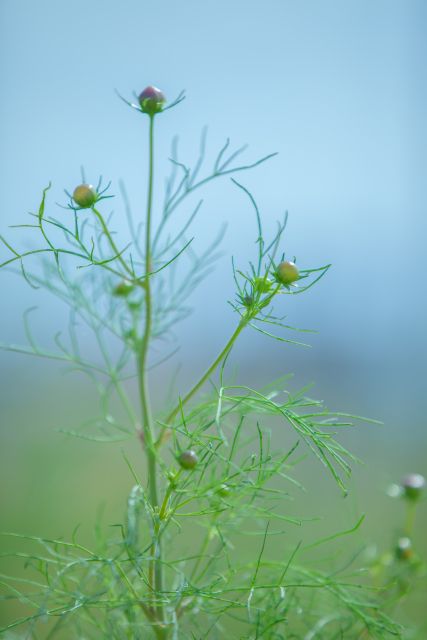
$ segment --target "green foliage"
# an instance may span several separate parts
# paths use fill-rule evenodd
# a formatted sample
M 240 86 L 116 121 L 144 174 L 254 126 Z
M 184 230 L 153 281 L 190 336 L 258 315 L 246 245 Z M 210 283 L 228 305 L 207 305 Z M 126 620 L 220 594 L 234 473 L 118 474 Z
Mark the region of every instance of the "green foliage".
M 423 564 L 412 554 L 367 557 L 364 549 L 345 562 L 333 555 L 325 562 L 310 563 L 309 552 L 358 531 L 364 516 L 347 530 L 307 544 L 290 545 L 287 530 L 301 528 L 305 523 L 295 515 L 295 493 L 302 500 L 303 490 L 293 470 L 311 452 L 344 494 L 354 458 L 338 440 L 341 431 L 364 418 L 332 410 L 307 395 L 307 390 L 291 392 L 289 375 L 259 390 L 228 380 L 226 364 L 240 333 L 249 327 L 280 343 L 302 344 L 290 334 L 298 331 L 273 309 L 290 295 L 305 293 L 325 275 L 330 266 L 297 269 L 283 251 L 284 218 L 272 239 L 265 238 L 260 211 L 251 192 L 232 176 L 259 166 L 276 154 L 245 164 L 236 163 L 244 148 L 230 152 L 228 139 L 218 153 L 212 168 L 205 171 L 205 133 L 193 169 L 179 161 L 175 141 L 160 220 L 153 217 L 154 123 L 158 116 L 183 100 L 182 94 L 170 105 L 147 110 L 146 95 L 141 106 L 125 102 L 149 118 L 147 208 L 145 221 L 135 221 L 123 184 L 121 189 L 128 226 L 128 241 L 121 245 L 113 229 L 113 218 L 103 213 L 104 201 L 112 197 L 100 181 L 82 210 L 70 194 L 58 217 L 47 214 L 49 186 L 44 191 L 38 212 L 31 214 L 31 224 L 18 225 L 37 234 L 39 244 L 24 252 L 1 236 L 7 255 L 0 266 L 19 269 L 30 287 L 47 289 L 71 308 L 68 332 L 55 335 L 56 351 L 39 346 L 24 315 L 28 346 L 2 345 L 5 349 L 57 360 L 89 378 L 100 398 L 100 413 L 68 434 L 99 442 L 136 439 L 145 458 L 145 476 L 141 478 L 126 458 L 133 484 L 129 494 L 125 521 L 112 529 L 97 522 L 94 548 L 80 544 L 77 530 L 69 542 L 8 534 L 20 539 L 25 550 L 8 555 L 25 564 L 25 575 L 2 576 L 5 602 L 20 601 L 24 614 L 1 629 L 5 634 L 24 631 L 24 638 L 160 638 L 173 640 L 193 638 L 314 639 L 411 637 L 391 616 L 397 601 L 408 592 L 411 581 L 423 575 Z M 232 264 L 237 296 L 230 303 L 238 318 L 227 343 L 185 395 L 162 399 L 163 411 L 152 414 L 148 372 L 175 355 L 176 347 L 156 360 L 151 357 L 153 343 L 170 336 L 174 327 L 190 313 L 187 299 L 216 263 L 223 229 L 202 254 L 195 253 L 189 231 L 203 204 L 199 201 L 178 233 L 169 231 L 174 212 L 206 183 L 229 176 L 254 210 L 257 231 L 255 259 L 243 270 Z M 82 344 L 81 327 L 88 329 L 98 353 L 90 361 Z M 416 502 L 411 501 L 405 536 L 410 536 Z M 132 401 L 136 386 L 141 406 Z

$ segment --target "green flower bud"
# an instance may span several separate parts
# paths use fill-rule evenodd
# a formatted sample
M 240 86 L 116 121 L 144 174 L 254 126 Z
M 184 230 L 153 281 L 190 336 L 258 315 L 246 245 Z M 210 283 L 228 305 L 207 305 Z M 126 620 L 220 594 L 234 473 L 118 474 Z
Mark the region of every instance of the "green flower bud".
M 137 338 L 137 333 L 135 329 L 136 328 L 131 328 L 124 332 L 124 336 L 127 340 L 135 342 Z
M 181 467 L 186 470 L 193 470 L 196 466 L 198 462 L 198 457 L 194 450 L 185 450 L 178 456 L 178 461 Z
M 232 491 L 230 487 L 227 484 L 223 483 L 223 485 L 222 483 L 217 491 L 218 495 L 219 495 L 224 498 L 228 497 L 231 495 Z
M 398 560 L 409 560 L 413 555 L 412 545 L 411 540 L 407 537 L 403 537 L 398 540 L 395 550 L 395 554 Z
M 127 280 L 123 280 L 114 287 L 113 293 L 115 296 L 122 297 L 127 297 L 134 290 L 134 286 L 132 283 Z
M 141 92 L 138 98 L 141 110 L 149 115 L 153 115 L 161 111 L 166 100 L 165 96 L 161 90 L 153 86 L 148 86 Z
M 171 488 L 175 489 L 176 488 L 178 484 L 177 480 L 177 476 L 175 472 L 174 471 L 170 471 L 168 474 L 168 480 L 171 487 Z
M 142 303 L 141 300 L 134 300 L 132 301 L 128 301 L 127 304 L 130 310 L 136 311 L 139 309 L 140 309 Z
M 80 207 L 84 209 L 89 208 L 93 206 L 97 200 L 97 195 L 96 191 L 92 185 L 88 184 L 81 184 L 76 187 L 73 193 L 73 199 L 76 204 Z
M 250 307 L 252 306 L 254 301 L 252 296 L 248 295 L 244 295 L 242 299 L 242 304 L 246 307 Z
M 257 277 L 254 281 L 254 290 L 260 293 L 268 293 L 273 285 L 272 281 L 266 278 L 262 277 Z
M 421 474 L 413 473 L 405 476 L 402 480 L 401 484 L 403 489 L 403 493 L 404 497 L 410 500 L 418 500 L 421 496 L 423 490 L 425 486 L 426 482 L 425 478 Z
M 288 285 L 294 282 L 299 279 L 299 270 L 293 262 L 289 261 L 286 261 L 279 264 L 276 270 L 276 277 L 279 282 L 284 285 Z

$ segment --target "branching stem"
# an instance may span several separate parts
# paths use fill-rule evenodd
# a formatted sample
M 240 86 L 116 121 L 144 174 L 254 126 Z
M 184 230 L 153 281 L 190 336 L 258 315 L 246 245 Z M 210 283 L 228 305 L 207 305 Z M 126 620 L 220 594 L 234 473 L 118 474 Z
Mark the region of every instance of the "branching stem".
M 172 411 L 165 420 L 166 427 L 170 425 L 183 406 L 192 398 L 208 379 L 229 353 L 238 337 L 250 320 L 250 316 L 243 316 L 232 335 L 218 356 L 211 364 L 199 380 Z M 163 445 L 169 438 L 171 434 L 170 430 L 165 428 L 159 437 L 156 443 L 157 448 Z

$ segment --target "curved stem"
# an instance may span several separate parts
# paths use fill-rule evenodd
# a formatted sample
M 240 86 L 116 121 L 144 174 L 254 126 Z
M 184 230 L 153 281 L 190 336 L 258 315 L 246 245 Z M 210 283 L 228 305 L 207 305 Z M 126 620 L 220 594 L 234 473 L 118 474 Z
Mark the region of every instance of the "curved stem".
M 129 267 L 125 260 L 123 259 L 119 250 L 113 239 L 106 223 L 101 213 L 94 207 L 92 207 L 92 211 L 96 216 L 99 221 L 103 231 L 108 241 L 116 256 L 120 263 L 128 274 L 134 279 L 135 275 Z
M 143 439 L 147 461 L 147 475 L 148 489 L 151 505 L 157 518 L 156 512 L 159 506 L 157 483 L 157 465 L 154 434 L 154 427 L 149 394 L 147 375 L 147 360 L 152 328 L 152 297 L 150 276 L 151 266 L 151 235 L 154 159 L 153 139 L 154 129 L 154 116 L 150 116 L 149 133 L 149 167 L 145 243 L 145 268 L 147 276 L 145 282 L 145 328 L 138 356 L 138 373 L 143 432 Z M 152 569 L 153 581 L 152 585 L 155 595 L 160 595 L 163 587 L 162 565 L 160 540 L 155 535 L 152 551 L 153 556 Z M 163 607 L 160 603 L 156 610 L 156 616 L 159 621 L 163 622 L 164 612 Z
M 244 317 L 239 323 L 237 327 L 228 341 L 218 356 L 211 364 L 199 380 L 184 397 L 168 416 L 165 421 L 166 426 L 170 425 L 183 406 L 192 398 L 208 379 L 228 354 L 232 348 L 237 338 L 249 321 L 249 317 Z M 169 439 L 171 433 L 169 429 L 165 428 L 159 437 L 156 443 L 156 447 L 159 447 Z

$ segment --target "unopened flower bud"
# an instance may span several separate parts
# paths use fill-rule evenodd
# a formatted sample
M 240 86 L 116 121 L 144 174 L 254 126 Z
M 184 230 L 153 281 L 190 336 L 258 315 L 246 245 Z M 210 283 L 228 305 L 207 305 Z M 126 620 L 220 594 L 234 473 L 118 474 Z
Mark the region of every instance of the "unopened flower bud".
M 281 284 L 288 285 L 294 282 L 299 279 L 299 270 L 293 262 L 289 261 L 286 261 L 279 264 L 276 270 L 276 278 Z
M 161 111 L 166 100 L 165 96 L 161 90 L 153 86 L 148 86 L 141 92 L 138 98 L 141 110 L 149 115 L 153 115 Z
M 168 473 L 168 480 L 171 488 L 175 489 L 177 486 L 177 480 L 176 473 L 172 471 Z
M 121 297 L 127 297 L 134 289 L 134 285 L 130 282 L 128 280 L 124 280 L 122 281 L 116 285 L 113 291 L 114 295 Z
M 268 293 L 270 290 L 272 286 L 272 281 L 267 278 L 263 277 L 257 277 L 254 281 L 254 288 L 257 292 L 264 293 Z
M 408 560 L 412 557 L 413 553 L 411 540 L 407 537 L 403 537 L 398 540 L 395 550 L 396 557 L 400 560 Z
M 198 457 L 194 450 L 185 450 L 179 455 L 178 460 L 181 467 L 186 470 L 190 470 L 194 469 L 198 462 Z
M 76 187 L 73 193 L 73 200 L 79 207 L 84 208 L 88 208 L 92 207 L 95 203 L 98 197 L 96 191 L 92 185 L 88 184 L 81 184 Z
M 418 500 L 420 497 L 425 486 L 426 482 L 425 478 L 421 474 L 413 473 L 407 475 L 403 478 L 401 483 L 403 489 L 404 495 L 407 499 L 414 500 Z
M 221 484 L 217 492 L 221 497 L 225 498 L 229 497 L 232 492 L 230 487 L 226 484 L 224 483 L 222 484 Z
M 138 338 L 136 330 L 132 328 L 124 332 L 124 337 L 131 345 L 135 346 L 137 343 Z

